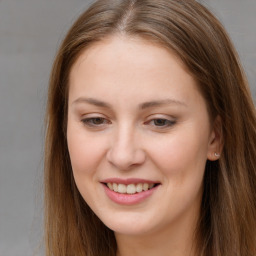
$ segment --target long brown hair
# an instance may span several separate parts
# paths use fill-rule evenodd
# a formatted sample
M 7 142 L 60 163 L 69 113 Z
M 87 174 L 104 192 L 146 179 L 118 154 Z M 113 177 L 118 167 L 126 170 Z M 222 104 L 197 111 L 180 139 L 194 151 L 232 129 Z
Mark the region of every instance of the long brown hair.
M 256 255 L 256 125 L 255 110 L 246 80 L 234 48 L 224 29 L 217 19 L 202 5 L 192 0 L 99 0 L 81 15 L 69 31 L 59 50 L 54 63 L 50 80 L 46 120 L 47 126 L 45 153 L 45 230 L 46 256 L 62 256 L 66 255 L 85 256 L 115 256 L 117 246 L 113 231 L 109 230 L 90 209 L 77 190 L 73 177 L 66 139 L 68 85 L 70 69 L 82 51 L 92 44 L 109 36 L 122 33 L 128 36 L 138 36 L 172 50 L 180 57 L 196 80 L 208 106 L 210 116 L 214 118 L 218 115 L 222 121 L 222 135 L 224 139 L 223 153 L 217 162 L 207 162 L 205 172 L 201 213 L 197 231 L 197 247 L 198 255 L 205 256 L 251 256 Z

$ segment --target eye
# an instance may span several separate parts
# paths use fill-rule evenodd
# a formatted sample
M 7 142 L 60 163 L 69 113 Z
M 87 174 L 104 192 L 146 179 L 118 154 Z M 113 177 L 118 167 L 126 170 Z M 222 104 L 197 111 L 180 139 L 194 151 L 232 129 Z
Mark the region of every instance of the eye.
M 166 126 L 168 124 L 168 120 L 164 119 L 155 119 L 153 120 L 152 120 L 155 126 Z
M 154 127 L 159 128 L 161 129 L 166 128 L 173 126 L 176 122 L 173 120 L 171 120 L 163 118 L 154 118 L 156 119 L 152 119 L 146 123 Z
M 91 118 L 87 118 L 80 120 L 82 121 L 84 125 L 91 127 L 101 127 L 105 125 L 111 123 L 108 120 L 102 117 L 89 117 Z

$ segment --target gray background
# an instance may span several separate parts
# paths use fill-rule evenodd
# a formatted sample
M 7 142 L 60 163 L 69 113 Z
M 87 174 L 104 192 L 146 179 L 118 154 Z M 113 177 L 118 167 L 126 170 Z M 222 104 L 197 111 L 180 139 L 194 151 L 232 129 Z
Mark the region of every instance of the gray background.
M 59 44 L 65 33 L 75 19 L 86 7 L 89 1 L 77 0 L 0 0 L 0 143 L 0 256 L 31 256 L 40 254 L 38 247 L 42 238 L 42 177 L 44 117 L 47 84 L 52 62 Z M 224 24 L 236 46 L 248 76 L 254 99 L 256 98 L 256 18 L 256 0 L 205 0 L 204 2 L 217 16 Z

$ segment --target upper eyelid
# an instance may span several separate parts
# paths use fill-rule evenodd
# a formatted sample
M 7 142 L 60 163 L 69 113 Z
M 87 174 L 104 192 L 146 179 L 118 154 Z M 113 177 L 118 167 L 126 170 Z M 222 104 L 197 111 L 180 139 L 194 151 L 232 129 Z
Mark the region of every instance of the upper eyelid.
M 100 113 L 94 112 L 96 113 L 90 113 L 82 114 L 81 117 L 84 118 L 109 118 L 104 115 Z
M 152 114 L 147 117 L 148 120 L 161 119 L 165 119 L 171 121 L 175 121 L 176 119 L 176 117 L 170 115 L 164 114 Z
M 108 120 L 111 120 L 111 118 L 103 114 L 97 113 L 90 113 L 86 114 L 82 114 L 80 117 L 81 120 L 90 119 L 96 118 L 100 118 Z
M 91 117 L 83 117 L 82 116 L 81 121 L 87 120 L 100 119 L 104 120 L 109 121 L 109 119 L 104 117 L 98 116 L 93 116 Z

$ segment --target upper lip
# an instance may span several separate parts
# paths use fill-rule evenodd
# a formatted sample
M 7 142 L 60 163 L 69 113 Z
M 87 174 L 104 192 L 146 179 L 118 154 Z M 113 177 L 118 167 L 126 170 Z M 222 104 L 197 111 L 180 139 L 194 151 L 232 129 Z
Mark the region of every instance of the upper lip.
M 102 182 L 100 183 L 110 183 L 125 184 L 125 185 L 132 184 L 145 183 L 152 184 L 156 184 L 161 182 L 151 180 L 136 178 L 120 179 L 122 178 L 108 178 L 100 181 Z

